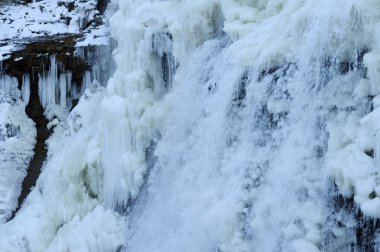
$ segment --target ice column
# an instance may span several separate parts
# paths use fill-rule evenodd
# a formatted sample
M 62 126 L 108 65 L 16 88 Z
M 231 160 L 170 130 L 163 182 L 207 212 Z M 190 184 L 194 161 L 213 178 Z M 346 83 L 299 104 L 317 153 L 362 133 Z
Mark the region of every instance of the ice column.
M 2 90 L 5 94 L 5 95 L 9 96 L 13 98 L 19 98 L 19 96 L 18 83 L 17 78 L 8 76 L 6 75 L 2 75 L 4 76 L 0 76 L 0 90 Z
M 56 57 L 57 56 L 53 55 L 50 58 L 50 68 L 47 74 L 43 72 L 42 74 L 39 74 L 39 82 L 38 84 L 39 94 L 42 106 L 45 107 L 50 104 L 55 104 L 56 97 L 56 93 L 55 89 L 57 81 L 57 66 Z
M 25 75 L 23 76 L 22 91 L 22 100 L 23 100 L 25 104 L 27 104 L 29 103 L 30 93 L 30 79 L 29 75 Z
M 67 76 L 65 74 L 61 73 L 60 76 L 59 85 L 60 103 L 61 108 L 66 106 L 66 102 L 67 84 Z
M 60 105 L 63 109 L 70 104 L 70 99 L 78 99 L 87 87 L 91 85 L 91 80 L 90 73 L 86 72 L 83 80 L 83 84 L 81 90 L 78 90 L 75 83 L 72 83 L 72 73 L 67 71 L 62 67 L 58 68 L 58 63 L 56 59 L 56 55 L 50 55 L 50 66 L 48 71 L 44 71 L 39 74 L 39 80 L 38 84 L 39 94 L 42 106 L 46 108 L 46 106 L 54 104 Z

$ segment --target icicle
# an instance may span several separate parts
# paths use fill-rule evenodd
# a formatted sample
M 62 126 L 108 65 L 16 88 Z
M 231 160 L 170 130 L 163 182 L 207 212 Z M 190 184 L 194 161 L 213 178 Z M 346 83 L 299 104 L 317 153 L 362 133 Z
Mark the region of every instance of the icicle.
M 49 74 L 48 79 L 49 91 L 48 100 L 48 104 L 54 104 L 56 101 L 56 95 L 55 91 L 57 82 L 57 68 L 56 55 L 52 55 L 50 58 L 51 61 Z
M 25 75 L 23 76 L 22 91 L 22 100 L 23 100 L 25 104 L 27 104 L 29 103 L 30 93 L 30 79 L 29 75 Z
M 84 58 L 85 53 L 84 52 L 84 48 L 82 47 L 77 47 L 75 53 L 74 52 L 75 56 L 77 56 L 83 58 Z
M 86 71 L 83 78 L 82 89 L 82 93 L 83 93 L 85 89 L 90 87 L 91 85 L 91 73 L 88 71 Z
M 39 76 L 39 80 L 38 84 L 39 90 L 39 94 L 42 106 L 45 107 L 51 104 L 58 104 L 63 102 L 63 99 L 65 102 L 66 97 L 62 98 L 62 92 L 63 88 L 61 86 L 61 75 L 58 80 L 58 67 L 56 57 L 56 55 L 50 55 L 50 68 L 48 72 L 43 71 Z M 66 94 L 66 89 L 63 95 L 64 97 Z M 63 83 L 63 78 L 62 81 Z
M 71 90 L 72 80 L 72 74 L 73 73 L 69 72 L 66 74 L 67 78 L 67 93 L 68 91 L 71 97 L 72 97 L 71 91 L 72 89 Z
M 92 68 L 92 79 L 94 80 L 98 80 L 98 81 L 102 78 L 100 77 L 101 67 L 98 65 L 100 64 L 95 63 Z
M 72 84 L 69 83 L 70 86 L 71 84 L 71 89 L 70 87 L 71 91 L 70 94 L 71 98 L 75 100 L 75 99 L 79 99 L 81 95 L 82 91 L 82 87 L 79 88 L 81 88 L 78 92 L 78 88 L 75 82 L 70 83 Z
M 60 82 L 59 88 L 60 102 L 60 106 L 64 108 L 65 106 L 66 108 L 66 102 L 67 84 L 67 78 L 66 74 L 61 73 L 63 74 L 60 75 L 60 79 L 59 84 Z
M 5 95 L 10 97 L 14 99 L 18 99 L 20 96 L 20 92 L 17 87 L 18 87 L 18 83 L 17 78 L 5 75 L 4 76 L 0 76 L 0 89 L 2 89 Z
M 40 100 L 41 105 L 44 106 L 44 98 L 43 87 L 45 86 L 44 83 L 44 73 L 40 73 L 42 74 L 38 74 L 38 92 Z

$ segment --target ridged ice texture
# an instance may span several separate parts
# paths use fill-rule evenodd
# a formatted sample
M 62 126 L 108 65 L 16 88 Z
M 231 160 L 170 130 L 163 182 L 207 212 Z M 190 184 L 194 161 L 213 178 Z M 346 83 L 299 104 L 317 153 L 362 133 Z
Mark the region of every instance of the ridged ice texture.
M 26 174 L 29 162 L 33 156 L 33 150 L 35 142 L 36 132 L 33 121 L 27 117 L 25 110 L 26 102 L 21 100 L 21 96 L 20 92 L 17 88 L 18 84 L 17 79 L 3 74 L 0 78 L 0 223 L 4 223 L 11 215 L 14 210 L 17 206 L 17 199 L 21 192 L 21 183 Z
M 100 159 L 97 155 L 97 143 L 94 139 L 97 135 L 98 125 L 96 121 L 98 117 L 97 109 L 104 95 L 104 88 L 99 88 L 94 90 L 88 89 L 77 105 L 73 110 L 66 123 L 58 123 L 54 128 L 54 132 L 47 142 L 48 148 L 48 159 L 44 165 L 36 186 L 29 195 L 14 219 L 0 226 L 0 246 L 2 251 L 111 251 L 115 251 L 123 243 L 124 223 L 120 216 L 102 206 L 101 196 L 97 187 L 102 177 L 102 171 L 93 166 L 94 159 Z
M 125 73 L 123 79 L 146 66 L 146 44 L 155 44 L 156 34 L 169 34 L 176 70 L 172 87 L 164 97 L 162 104 L 170 109 L 162 124 L 154 125 L 160 134 L 154 154 L 155 164 L 150 171 L 150 178 L 127 218 L 129 228 L 125 251 L 327 251 L 346 250 L 355 242 L 350 221 L 334 225 L 332 215 L 334 201 L 329 200 L 336 192 L 331 190 L 330 181 L 335 180 L 341 194 L 353 197 L 366 215 L 377 217 L 379 211 L 377 187 L 378 183 L 375 161 L 368 153 L 375 148 L 376 110 L 378 71 L 376 31 L 378 3 L 374 1 L 318 1 L 127 1 L 120 1 L 120 10 L 110 21 L 120 46 L 115 52 L 118 70 Z M 124 87 L 108 86 L 109 95 L 131 98 L 144 93 L 120 92 L 133 85 L 124 81 Z M 371 100 L 374 96 L 374 109 L 371 113 Z M 115 80 L 122 80 L 122 76 L 114 75 Z M 153 78 L 155 84 L 160 78 Z
M 380 44 L 379 40 L 380 6 L 377 0 L 320 0 L 265 0 L 261 1 L 221 0 L 146 1 L 119 0 L 119 10 L 111 20 L 113 35 L 119 44 L 114 53 L 117 68 L 106 89 L 87 89 L 76 108 L 70 114 L 66 128 L 58 126 L 49 142 L 49 159 L 37 184 L 21 211 L 12 222 L 0 227 L 0 247 L 6 251 L 94 251 L 153 251 L 157 252 L 186 251 L 348 251 L 354 242 L 353 232 L 356 224 L 346 212 L 335 211 L 334 201 L 329 200 L 338 193 L 352 198 L 367 216 L 378 217 L 380 204 L 379 178 L 377 173 L 379 113 Z M 335 181 L 339 192 L 331 190 L 331 181 Z
M 49 105 L 56 104 L 62 107 L 65 107 L 69 105 L 66 100 L 66 95 L 72 99 L 79 99 L 82 91 L 77 89 L 75 83 L 72 82 L 72 73 L 69 71 L 66 72 L 58 63 L 56 59 L 56 55 L 50 55 L 50 64 L 49 69 L 39 74 L 39 78 L 38 87 L 41 104 L 45 109 Z
M 63 65 L 56 60 L 56 55 L 53 54 L 49 56 L 50 62 L 49 66 L 43 66 L 44 70 L 38 75 L 38 91 L 41 104 L 45 110 L 45 116 L 50 120 L 57 118 L 61 121 L 65 121 L 69 111 L 73 106 L 74 100 L 78 100 L 84 92 L 85 88 L 93 88 L 95 91 L 99 84 L 97 80 L 91 76 L 91 71 L 85 71 L 83 74 L 83 78 L 82 83 L 76 83 L 72 81 L 72 72 L 64 69 Z M 25 101 L 29 101 L 30 91 L 30 78 L 27 74 L 23 79 L 22 92 L 22 96 Z

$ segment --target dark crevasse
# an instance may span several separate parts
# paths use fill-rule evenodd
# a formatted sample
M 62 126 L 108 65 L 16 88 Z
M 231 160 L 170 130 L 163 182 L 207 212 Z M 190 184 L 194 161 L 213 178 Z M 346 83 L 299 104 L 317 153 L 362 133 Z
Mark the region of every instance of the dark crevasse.
M 38 92 L 38 79 L 35 75 L 33 79 L 33 76 L 30 83 L 30 95 L 29 102 L 25 109 L 27 114 L 29 118 L 33 120 L 36 126 L 37 134 L 36 143 L 34 149 L 34 155 L 28 167 L 27 174 L 22 183 L 21 188 L 22 188 L 20 196 L 18 198 L 18 204 L 16 209 L 12 213 L 12 215 L 9 220 L 13 219 L 17 212 L 21 207 L 23 202 L 28 195 L 30 191 L 35 185 L 38 178 L 44 161 L 46 160 L 47 154 L 46 140 L 47 140 L 51 133 L 47 127 L 48 121 L 44 115 L 44 110 L 41 104 Z

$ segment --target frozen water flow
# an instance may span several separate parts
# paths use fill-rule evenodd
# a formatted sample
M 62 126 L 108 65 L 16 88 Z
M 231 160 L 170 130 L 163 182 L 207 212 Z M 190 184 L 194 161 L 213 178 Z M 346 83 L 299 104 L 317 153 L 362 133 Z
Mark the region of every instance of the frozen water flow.
M 25 104 L 27 104 L 29 103 L 30 95 L 30 78 L 27 74 L 23 76 L 22 88 L 21 93 L 22 91 L 22 100 L 23 100 Z
M 83 76 L 83 91 L 72 85 L 72 75 L 59 68 L 56 58 L 52 55 L 48 72 L 40 75 L 39 90 L 42 104 L 48 112 L 51 105 L 66 106 L 70 98 L 82 96 L 65 123 L 58 124 L 48 142 L 49 152 L 47 161 L 37 185 L 14 220 L 0 227 L 0 247 L 12 251 L 29 249 L 33 251 L 224 251 L 343 251 L 375 248 L 379 236 L 375 227 L 366 234 L 367 245 L 356 239 L 365 228 L 360 216 L 380 218 L 380 183 L 378 172 L 380 113 L 379 82 L 380 78 L 379 5 L 376 0 L 328 1 L 273 0 L 259 1 L 222 0 L 145 1 L 119 0 L 119 9 L 110 20 L 113 35 L 119 44 L 113 53 L 117 69 L 105 88 L 99 85 L 101 63 Z M 11 78 L 3 77 L 4 93 L 20 97 Z M 22 95 L 26 100 L 27 80 L 25 76 Z
M 0 223 L 4 223 L 11 215 L 17 206 L 17 199 L 21 192 L 21 183 L 26 174 L 29 162 L 33 156 L 33 150 L 35 142 L 36 132 L 33 121 L 26 116 L 25 111 L 26 102 L 21 100 L 21 93 L 17 88 L 18 83 L 16 78 L 4 75 L 0 77 Z M 27 90 L 23 88 L 23 98 L 28 99 Z M 24 85 L 29 80 L 24 75 Z

